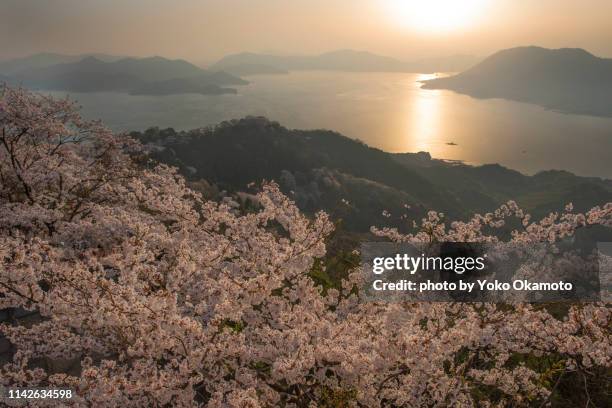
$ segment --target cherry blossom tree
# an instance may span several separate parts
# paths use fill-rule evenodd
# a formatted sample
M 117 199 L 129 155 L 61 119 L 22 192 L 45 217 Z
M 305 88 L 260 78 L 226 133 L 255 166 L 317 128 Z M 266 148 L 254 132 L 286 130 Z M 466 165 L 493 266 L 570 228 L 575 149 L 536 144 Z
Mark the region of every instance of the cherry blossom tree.
M 15 387 L 69 387 L 77 393 L 66 405 L 105 407 L 173 406 L 177 407 L 362 406 L 513 406 L 546 405 L 562 377 L 574 373 L 587 381 L 612 367 L 611 314 L 608 304 L 571 305 L 562 319 L 553 316 L 546 308 L 525 304 L 507 305 L 456 303 L 380 303 L 364 301 L 360 286 L 362 274 L 357 267 L 338 289 L 318 287 L 308 274 L 316 261 L 325 255 L 325 241 L 334 227 L 324 212 L 308 218 L 272 183 L 264 184 L 255 198 L 259 211 L 243 211 L 231 198 L 221 202 L 205 201 L 173 168 L 149 162 L 141 146 L 124 135 L 114 134 L 97 122 L 82 121 L 75 103 L 4 87 L 0 100 L 0 310 L 29 312 L 33 320 L 11 319 L 1 324 L 0 333 L 12 344 L 12 357 L 0 370 L 0 385 Z M 426 240 L 488 242 L 500 239 L 484 232 L 486 227 L 500 227 L 508 217 L 518 217 L 525 227 L 511 237 L 518 242 L 555 241 L 589 225 L 612 225 L 612 203 L 580 215 L 570 209 L 535 223 L 512 202 L 495 212 L 447 225 L 439 214 L 431 211 L 415 234 L 403 235 L 392 229 L 373 229 L 373 233 L 396 242 L 417 242 Z M 536 368 L 527 356 L 543 362 Z M 56 402 L 40 400 L 37 404 L 52 405 Z

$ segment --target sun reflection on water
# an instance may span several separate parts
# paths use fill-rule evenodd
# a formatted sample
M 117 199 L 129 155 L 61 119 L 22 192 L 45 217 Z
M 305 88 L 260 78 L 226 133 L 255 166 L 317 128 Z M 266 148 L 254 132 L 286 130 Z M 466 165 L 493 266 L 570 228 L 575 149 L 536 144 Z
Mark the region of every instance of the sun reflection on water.
M 437 74 L 422 74 L 417 77 L 416 91 L 419 97 L 415 98 L 410 110 L 408 127 L 407 132 L 409 136 L 409 142 L 408 151 L 427 151 L 433 154 L 439 137 L 440 125 L 440 90 L 425 90 L 420 88 L 420 81 L 436 78 Z

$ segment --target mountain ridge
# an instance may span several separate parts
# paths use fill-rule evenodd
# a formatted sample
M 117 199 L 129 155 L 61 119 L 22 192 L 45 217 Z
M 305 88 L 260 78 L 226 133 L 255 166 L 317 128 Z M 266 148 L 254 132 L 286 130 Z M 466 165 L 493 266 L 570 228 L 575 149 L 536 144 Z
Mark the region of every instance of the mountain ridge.
M 541 47 L 529 46 L 500 50 L 473 67 L 454 76 L 424 81 L 423 89 L 447 89 L 479 98 L 500 98 L 537 104 L 544 107 L 562 112 L 612 117 L 612 59 L 598 57 L 583 49 L 574 48 L 549 49 Z
M 107 62 L 90 55 L 76 61 L 59 63 L 41 67 L 37 65 L 25 67 L 18 72 L 8 77 L 8 81 L 36 89 L 59 90 L 74 92 L 114 91 L 145 95 L 166 95 L 178 93 L 192 93 L 211 94 L 236 93 L 235 89 L 224 87 L 228 85 L 243 85 L 249 82 L 228 73 L 205 70 L 181 59 L 172 60 L 157 56 L 142 58 L 127 57 Z
M 89 53 L 72 55 L 48 52 L 43 52 L 6 60 L 0 61 L 0 73 L 9 76 L 25 69 L 37 68 L 41 68 L 61 63 L 75 62 L 91 56 L 106 62 L 109 62 L 121 59 L 127 57 L 98 53 Z
M 246 65 L 257 65 L 285 71 L 318 70 L 330 70 L 354 72 L 416 72 L 455 71 L 459 69 L 464 69 L 474 64 L 479 58 L 465 55 L 457 55 L 445 57 L 419 59 L 411 61 L 403 61 L 395 58 L 380 55 L 366 51 L 347 49 L 342 49 L 315 55 L 287 55 L 261 54 L 250 52 L 245 52 L 227 55 L 212 65 L 210 69 L 237 70 Z
M 372 223 L 383 225 L 388 221 L 381 214 L 384 209 L 397 216 L 407 213 L 413 218 L 425 216 L 428 210 L 443 211 L 453 218 L 460 218 L 476 212 L 487 212 L 512 199 L 535 216 L 541 216 L 562 209 L 557 206 L 572 202 L 578 210 L 589 209 L 594 204 L 612 200 L 612 181 L 595 177 L 579 177 L 568 172 L 551 170 L 529 176 L 496 164 L 473 166 L 462 164 L 451 164 L 431 158 L 428 153 L 388 153 L 332 131 L 288 129 L 263 117 L 249 117 L 241 119 L 223 122 L 216 126 L 179 132 L 169 129 L 152 128 L 144 132 L 133 132 L 132 135 L 148 145 L 154 159 L 176 166 L 192 182 L 204 180 L 228 191 L 243 191 L 249 183 L 275 179 L 287 194 L 305 211 L 324 209 L 332 213 L 340 211 L 348 226 L 360 231 L 366 231 Z M 349 201 L 350 213 L 344 213 L 343 200 Z M 411 207 L 408 211 L 403 204 L 407 204 Z

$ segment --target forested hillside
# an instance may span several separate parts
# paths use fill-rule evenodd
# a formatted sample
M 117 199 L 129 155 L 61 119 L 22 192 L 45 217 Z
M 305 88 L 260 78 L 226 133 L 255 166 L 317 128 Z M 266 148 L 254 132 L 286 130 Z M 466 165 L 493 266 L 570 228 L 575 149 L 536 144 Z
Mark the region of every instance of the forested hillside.
M 144 132 L 133 132 L 134 136 L 149 145 L 156 159 L 179 167 L 184 175 L 193 181 L 203 179 L 222 190 L 244 191 L 248 183 L 264 180 L 277 180 L 284 192 L 291 195 L 303 210 L 312 211 L 323 209 L 340 214 L 352 230 L 367 230 L 373 222 L 396 222 L 403 214 L 421 215 L 430 209 L 441 210 L 454 217 L 463 217 L 476 211 L 488 212 L 511 198 L 537 215 L 560 210 L 565 203 L 573 202 L 576 208 L 583 210 L 594 203 L 612 200 L 612 181 L 595 178 L 580 177 L 564 171 L 545 171 L 530 177 L 498 165 L 471 166 L 432 159 L 427 153 L 390 154 L 334 132 L 325 130 L 293 130 L 262 117 L 251 117 L 222 123 L 212 127 L 183 132 L 167 129 L 151 128 Z M 392 217 L 383 217 L 382 210 L 388 210 Z

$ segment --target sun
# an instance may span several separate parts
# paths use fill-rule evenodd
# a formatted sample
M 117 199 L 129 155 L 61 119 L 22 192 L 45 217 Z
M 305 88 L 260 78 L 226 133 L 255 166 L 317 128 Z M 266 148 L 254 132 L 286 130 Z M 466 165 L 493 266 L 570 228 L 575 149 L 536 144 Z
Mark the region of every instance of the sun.
M 424 32 L 444 32 L 462 29 L 474 24 L 483 13 L 487 0 L 386 0 L 388 4 L 388 10 L 392 17 L 401 26 Z

